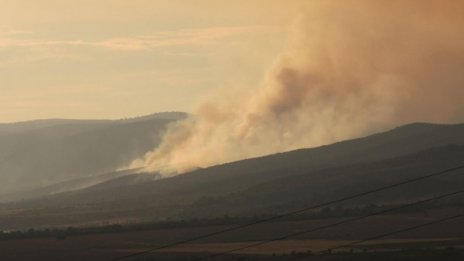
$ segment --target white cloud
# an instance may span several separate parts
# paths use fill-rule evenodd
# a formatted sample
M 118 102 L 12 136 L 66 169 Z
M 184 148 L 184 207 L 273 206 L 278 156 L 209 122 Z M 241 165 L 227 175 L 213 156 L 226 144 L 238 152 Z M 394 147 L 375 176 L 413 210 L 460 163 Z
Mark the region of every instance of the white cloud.
M 158 32 L 152 34 L 129 37 L 121 37 L 106 39 L 95 41 L 73 40 L 48 40 L 26 39 L 18 39 L 13 37 L 15 33 L 0 33 L 0 48 L 13 47 L 58 46 L 86 46 L 106 48 L 112 50 L 140 50 L 153 49 L 168 46 L 191 45 L 208 45 L 216 43 L 221 40 L 238 35 L 261 32 L 279 32 L 281 29 L 277 27 L 254 26 L 248 27 L 220 27 L 206 28 L 194 30 L 182 30 Z

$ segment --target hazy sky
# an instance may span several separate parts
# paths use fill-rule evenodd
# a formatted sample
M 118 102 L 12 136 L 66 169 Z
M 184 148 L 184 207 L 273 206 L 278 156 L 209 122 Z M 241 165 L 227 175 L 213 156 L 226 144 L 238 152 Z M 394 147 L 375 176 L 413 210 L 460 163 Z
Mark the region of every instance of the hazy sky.
M 41 118 L 114 118 L 129 117 L 161 111 L 179 110 L 190 111 L 201 98 L 216 89 L 258 84 L 264 73 L 283 48 L 289 26 L 297 15 L 300 1 L 270 0 L 237 1 L 197 0 L 29 0 L 0 0 L 0 122 L 7 122 Z

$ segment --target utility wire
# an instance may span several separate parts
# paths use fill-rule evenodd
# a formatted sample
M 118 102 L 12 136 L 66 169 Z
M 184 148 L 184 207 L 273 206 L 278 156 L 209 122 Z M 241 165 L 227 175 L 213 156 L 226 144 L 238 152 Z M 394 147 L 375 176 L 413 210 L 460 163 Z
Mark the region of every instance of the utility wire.
M 405 181 L 389 185 L 359 193 L 353 195 L 330 201 L 293 211 L 258 220 L 256 221 L 228 228 L 218 231 L 205 234 L 195 237 L 189 239 L 183 240 L 168 244 L 155 247 L 142 251 L 111 259 L 108 261 L 118 261 L 147 254 L 159 250 L 169 248 L 191 242 L 234 231 L 259 224 L 279 219 L 290 216 L 328 206 L 372 194 L 415 182 L 447 174 L 459 170 L 464 169 L 464 165 L 459 166 L 432 173 L 420 177 L 409 179 Z
M 237 248 L 222 252 L 210 255 L 199 259 L 200 260 L 205 260 L 233 253 L 238 251 L 256 247 L 278 241 L 284 240 L 289 238 L 298 236 L 322 230 L 357 221 L 369 218 L 370 217 L 383 214 L 394 211 L 408 208 L 414 206 L 440 199 L 453 196 L 464 193 L 464 190 L 460 190 L 452 193 L 449 193 L 419 201 L 401 206 L 388 209 L 362 216 L 348 219 L 338 222 L 306 230 L 304 230 L 290 234 L 258 242 Z
M 383 238 L 397 234 L 414 230 L 428 226 L 437 224 L 456 219 L 464 217 L 464 214 L 458 214 L 460 215 L 456 215 L 436 220 L 426 223 L 420 225 L 412 226 L 407 228 L 394 231 L 361 240 L 357 241 L 347 244 L 341 245 L 328 249 L 329 250 L 333 250 L 346 248 L 351 247 L 367 242 L 380 239 Z M 312 256 L 307 255 L 306 256 L 302 256 L 286 260 L 288 261 L 299 260 L 311 257 Z M 322 254 L 325 252 L 327 252 L 327 250 L 323 251 L 318 252 Z

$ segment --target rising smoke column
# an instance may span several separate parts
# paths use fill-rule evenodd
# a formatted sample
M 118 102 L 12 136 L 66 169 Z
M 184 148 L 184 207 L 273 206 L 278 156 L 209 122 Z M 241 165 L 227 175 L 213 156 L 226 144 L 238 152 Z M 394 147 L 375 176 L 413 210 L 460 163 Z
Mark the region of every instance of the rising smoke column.
M 291 46 L 272 67 L 261 87 L 238 90 L 233 95 L 229 93 L 217 96 L 199 106 L 195 116 L 171 125 L 164 135 L 162 144 L 143 159 L 134 162 L 134 166 L 143 166 L 149 171 L 159 171 L 167 175 L 181 173 L 201 167 L 305 147 L 312 147 L 362 135 L 387 127 L 411 121 L 450 121 L 458 119 L 464 99 L 464 69 L 463 5 L 461 1 L 369 1 L 323 1 L 310 1 L 304 15 L 296 22 Z

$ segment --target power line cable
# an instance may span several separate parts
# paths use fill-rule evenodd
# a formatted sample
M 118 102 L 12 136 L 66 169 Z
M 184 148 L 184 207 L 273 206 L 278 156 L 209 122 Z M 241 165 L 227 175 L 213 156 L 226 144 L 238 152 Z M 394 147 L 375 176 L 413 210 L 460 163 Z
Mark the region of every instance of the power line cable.
M 147 254 L 159 250 L 169 248 L 191 242 L 234 231 L 275 220 L 294 215 L 339 203 L 358 198 L 364 196 L 387 190 L 404 185 L 412 183 L 447 174 L 459 170 L 464 169 L 464 164 L 456 167 L 450 168 L 419 177 L 410 179 L 397 183 L 359 193 L 353 195 L 330 201 L 293 211 L 258 220 L 256 221 L 209 233 L 188 239 L 160 246 L 155 247 L 142 251 L 111 259 L 108 261 L 118 261 Z
M 240 247 L 226 251 L 210 255 L 199 259 L 200 260 L 205 260 L 233 253 L 242 250 L 253 248 L 259 246 L 265 245 L 274 242 L 284 240 L 289 238 L 298 236 L 322 230 L 357 221 L 369 218 L 370 217 L 383 214 L 394 211 L 408 208 L 414 206 L 440 199 L 453 196 L 464 193 L 464 190 L 460 190 L 452 193 L 449 193 L 419 201 L 401 206 L 388 209 L 362 216 L 348 219 L 338 222 L 318 227 L 289 234 L 271 239 L 266 240 Z
M 464 217 L 464 214 L 458 214 L 460 215 L 456 215 L 436 220 L 426 223 L 420 225 L 412 226 L 407 228 L 394 231 L 361 240 L 357 241 L 347 244 L 337 246 L 324 251 L 320 251 L 319 253 L 323 253 L 328 251 L 329 250 L 333 250 L 346 248 L 351 247 L 367 242 L 380 239 L 383 238 L 397 234 L 414 230 L 428 226 L 437 224 L 456 219 L 463 217 Z M 306 256 L 302 256 L 291 259 L 286 260 L 288 261 L 292 260 L 299 260 L 311 257 L 312 256 L 307 255 Z

